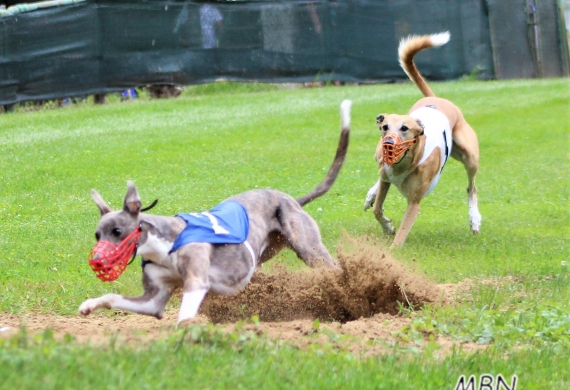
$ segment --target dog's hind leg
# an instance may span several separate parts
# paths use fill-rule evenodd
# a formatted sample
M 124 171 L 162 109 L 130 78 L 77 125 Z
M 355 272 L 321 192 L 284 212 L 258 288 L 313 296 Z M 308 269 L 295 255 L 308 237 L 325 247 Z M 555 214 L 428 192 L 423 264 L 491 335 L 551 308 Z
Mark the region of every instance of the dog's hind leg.
M 143 271 L 143 282 L 144 292 L 142 296 L 138 297 L 127 297 L 117 294 L 107 294 L 100 297 L 86 300 L 79 306 L 79 312 L 83 315 L 87 315 L 101 308 L 124 310 L 145 315 L 153 316 L 159 319 L 162 318 L 164 308 L 171 295 L 170 290 L 171 286 L 164 282 L 164 278 L 170 276 L 170 272 L 165 268 L 151 263 L 147 263 Z
M 282 215 L 280 219 L 281 223 L 282 233 L 287 243 L 287 246 L 295 252 L 299 258 L 312 268 L 322 265 L 333 267 L 338 267 L 336 260 L 334 260 L 322 242 L 319 228 L 315 220 L 296 203 L 288 205 L 282 205 L 281 210 Z
M 475 183 L 475 177 L 478 171 L 479 157 L 479 151 L 477 137 L 475 133 L 469 125 L 464 120 L 457 124 L 453 134 L 453 146 L 451 156 L 462 163 L 464 165 L 468 178 L 468 185 L 467 189 L 469 210 L 469 217 L 471 229 L 474 234 L 479 233 L 482 218 L 478 208 L 478 204 L 477 191 Z
M 466 167 L 468 178 L 468 182 L 469 182 L 467 190 L 468 195 L 469 215 L 470 224 L 472 232 L 475 234 L 479 233 L 482 218 L 480 213 L 478 209 L 478 203 L 477 192 L 475 182 L 475 176 L 476 168 L 474 171 Z

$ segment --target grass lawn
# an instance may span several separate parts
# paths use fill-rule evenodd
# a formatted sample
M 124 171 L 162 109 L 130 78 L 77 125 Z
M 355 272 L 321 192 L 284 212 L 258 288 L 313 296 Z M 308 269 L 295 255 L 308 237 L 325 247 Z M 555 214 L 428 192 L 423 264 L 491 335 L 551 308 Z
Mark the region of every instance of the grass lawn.
M 466 176 L 460 163 L 449 161 L 436 189 L 422 203 L 421 213 L 403 248 L 394 251 L 394 256 L 439 283 L 455 283 L 468 278 L 477 280 L 509 277 L 510 283 L 477 285 L 468 301 L 452 307 L 407 311 L 414 325 L 402 331 L 402 338 L 422 343 L 430 333 L 493 345 L 488 352 L 472 354 L 457 352 L 441 360 L 431 355 L 428 348 L 418 352 L 398 350 L 387 356 L 363 359 L 331 350 L 301 351 L 255 338 L 230 337 L 211 332 L 189 341 L 176 334 L 167 340 L 142 348 L 92 348 L 74 343 L 22 335 L 0 343 L 0 378 L 8 378 L 0 388 L 72 388 L 183 387 L 218 388 L 230 387 L 307 388 L 452 388 L 459 375 L 502 374 L 509 378 L 518 374 L 520 388 L 566 388 L 570 383 L 568 349 L 570 345 L 570 276 L 566 262 L 570 260 L 569 181 L 570 81 L 566 79 L 430 83 L 436 94 L 456 102 L 479 136 L 481 158 L 477 186 L 483 220 L 480 235 L 471 235 L 467 215 Z M 379 177 L 373 155 L 380 134 L 375 125 L 375 115 L 384 112 L 404 113 L 421 95 L 412 84 L 334 87 L 280 91 L 273 85 L 216 84 L 188 88 L 180 98 L 172 100 L 141 99 L 122 103 L 113 99 L 105 106 L 81 105 L 35 112 L 17 112 L 0 118 L 0 312 L 19 314 L 39 312 L 74 316 L 81 301 L 111 291 L 135 295 L 140 293 L 140 268 L 131 266 L 117 282 L 103 285 L 92 273 L 85 258 L 95 243 L 93 233 L 100 214 L 89 196 L 94 187 L 114 209 L 121 208 L 127 180 L 135 181 L 144 205 L 159 197 L 160 201 L 152 213 L 164 215 L 209 209 L 228 196 L 253 188 L 277 188 L 297 197 L 305 194 L 321 181 L 333 157 L 339 134 L 339 103 L 346 98 L 353 100 L 351 141 L 346 162 L 331 192 L 305 207 L 320 225 L 325 244 L 333 254 L 344 232 L 354 236 L 370 235 L 387 242 L 371 212 L 362 212 L 365 194 Z M 405 209 L 404 199 L 394 188 L 388 196 L 384 211 L 398 226 Z M 304 266 L 291 252 L 284 252 L 275 260 L 297 270 Z

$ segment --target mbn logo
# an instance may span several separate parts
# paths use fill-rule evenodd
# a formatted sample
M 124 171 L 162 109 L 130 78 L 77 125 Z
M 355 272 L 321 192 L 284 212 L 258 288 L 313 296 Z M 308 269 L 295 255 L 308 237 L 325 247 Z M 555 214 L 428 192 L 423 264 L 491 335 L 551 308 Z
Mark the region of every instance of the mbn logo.
M 514 375 L 512 376 L 510 386 L 507 382 L 504 377 L 500 374 L 497 375 L 496 378 L 491 375 L 487 374 L 482 374 L 479 379 L 479 387 L 477 384 L 476 378 L 473 374 L 467 380 L 464 374 L 460 376 L 456 385 L 455 390 L 516 390 L 518 376 Z

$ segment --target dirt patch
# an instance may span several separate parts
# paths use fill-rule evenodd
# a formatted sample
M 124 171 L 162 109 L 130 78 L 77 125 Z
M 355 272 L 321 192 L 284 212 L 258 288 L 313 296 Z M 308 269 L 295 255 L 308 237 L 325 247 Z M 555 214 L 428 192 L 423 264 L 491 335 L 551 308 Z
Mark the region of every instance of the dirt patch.
M 0 337 L 9 337 L 19 332 L 20 328 L 24 326 L 29 333 L 40 332 L 48 328 L 52 329 L 55 337 L 61 339 L 67 334 L 71 335 L 80 343 L 91 343 L 97 345 L 108 343 L 110 338 L 120 336 L 124 342 L 132 339 L 141 340 L 153 340 L 166 336 L 175 329 L 177 314 L 175 310 L 168 311 L 162 321 L 151 317 L 135 315 L 118 312 L 111 314 L 104 313 L 92 315 L 88 317 L 79 316 L 66 316 L 32 313 L 19 316 L 15 315 L 0 314 L 0 330 L 6 329 L 0 333 Z M 207 322 L 207 318 L 203 317 L 203 323 Z
M 252 332 L 260 336 L 276 341 L 280 344 L 285 343 L 301 349 L 306 349 L 315 346 L 326 346 L 338 350 L 348 351 L 355 356 L 366 357 L 392 353 L 394 345 L 417 347 L 413 342 L 405 343 L 397 335 L 412 322 L 409 318 L 384 314 L 378 314 L 370 318 L 362 318 L 356 321 L 323 323 L 316 330 L 314 320 L 306 319 L 279 322 L 241 323 L 216 324 L 216 328 L 229 332 Z M 117 313 L 110 315 L 96 314 L 86 318 L 78 316 L 62 316 L 33 313 L 21 316 L 0 314 L 0 338 L 7 338 L 15 336 L 23 326 L 29 334 L 40 333 L 49 328 L 53 331 L 54 338 L 61 340 L 69 333 L 78 343 L 96 346 L 106 346 L 111 343 L 133 347 L 142 347 L 160 339 L 164 339 L 176 332 L 177 309 L 166 312 L 162 320 L 138 315 Z M 469 351 L 481 350 L 487 347 L 473 343 L 463 343 L 439 336 L 434 340 L 440 347 L 437 353 L 441 356 L 447 356 L 454 348 Z M 209 321 L 205 316 L 200 315 L 190 323 L 182 326 L 204 325 Z
M 387 255 L 383 248 L 371 239 L 345 237 L 346 245 L 338 249 L 338 259 L 342 270 L 314 269 L 301 272 L 292 272 L 278 266 L 274 267 L 271 273 L 257 272 L 252 281 L 241 293 L 233 296 L 208 296 L 200 309 L 200 315 L 189 324 L 205 324 L 211 320 L 219 330 L 234 331 L 238 325 L 241 331 L 248 331 L 302 348 L 315 344 L 326 344 L 349 351 L 359 356 L 375 355 L 390 351 L 390 346 L 399 341 L 398 332 L 411 323 L 410 319 L 398 315 L 398 304 L 417 308 L 427 303 L 449 302 L 464 288 L 468 288 L 470 283 L 438 286 L 411 271 Z M 62 338 L 69 333 L 79 342 L 103 345 L 113 341 L 134 345 L 166 337 L 176 331 L 177 309 L 167 310 L 163 320 L 120 312 L 100 312 L 88 317 L 47 315 L 34 313 L 19 316 L 0 313 L 0 337 L 9 337 L 17 333 L 22 325 L 32 334 L 51 327 L 56 338 Z M 438 337 L 435 341 L 442 346 L 442 351 L 449 351 L 460 343 Z M 477 349 L 482 347 L 471 344 L 462 344 L 462 349 Z M 259 322 L 251 322 L 253 316 L 259 316 Z M 315 319 L 320 319 L 316 326 Z
M 343 323 L 373 316 L 378 313 L 397 314 L 399 304 L 408 307 L 418 308 L 427 303 L 444 302 L 449 299 L 447 293 L 432 282 L 423 277 L 412 272 L 389 256 L 382 247 L 365 238 L 355 238 L 345 237 L 346 245 L 338 249 L 338 260 L 341 266 L 341 271 L 320 268 L 299 272 L 291 272 L 282 267 L 276 266 L 271 274 L 257 272 L 250 283 L 242 292 L 232 296 L 208 296 L 201 308 L 201 312 L 215 323 L 233 322 L 258 315 L 261 321 L 288 321 L 300 319 L 319 319 L 323 321 L 337 321 Z

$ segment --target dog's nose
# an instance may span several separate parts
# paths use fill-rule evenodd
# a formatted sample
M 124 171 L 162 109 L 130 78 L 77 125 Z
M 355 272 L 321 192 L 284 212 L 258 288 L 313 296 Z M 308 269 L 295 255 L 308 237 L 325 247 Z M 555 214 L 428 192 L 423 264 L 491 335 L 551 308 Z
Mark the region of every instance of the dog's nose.
M 388 138 L 383 141 L 384 144 L 394 145 L 394 139 L 392 138 Z

